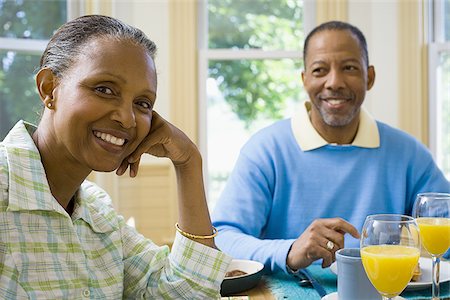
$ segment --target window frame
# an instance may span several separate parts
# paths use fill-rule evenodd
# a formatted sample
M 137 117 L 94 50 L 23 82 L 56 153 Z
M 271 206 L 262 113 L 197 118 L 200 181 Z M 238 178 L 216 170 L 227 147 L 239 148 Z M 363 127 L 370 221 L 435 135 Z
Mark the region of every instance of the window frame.
M 442 135 L 441 124 L 434 120 L 441 120 L 441 113 L 436 86 L 438 77 L 436 73 L 439 66 L 439 59 L 441 54 L 446 52 L 450 54 L 450 41 L 445 41 L 444 18 L 444 3 L 440 1 L 430 1 L 428 9 L 430 17 L 429 24 L 428 64 L 428 94 L 429 100 L 428 119 L 429 149 L 436 160 L 443 155 L 439 142 L 443 139 Z
M 197 73 L 198 83 L 198 145 L 203 157 L 203 165 L 205 188 L 207 195 L 209 192 L 209 185 L 208 146 L 207 135 L 207 88 L 206 84 L 208 77 L 208 66 L 210 60 L 266 60 L 293 59 L 303 60 L 303 52 L 299 50 L 274 50 L 252 49 L 220 49 L 216 48 L 212 49 L 208 48 L 208 0 L 198 2 L 198 63 L 197 61 L 198 69 Z M 317 20 L 316 15 L 316 9 L 317 5 L 315 1 L 304 0 L 304 10 L 308 12 L 304 14 L 304 28 L 306 33 L 312 30 L 316 25 Z
M 40 55 L 44 51 L 49 40 L 47 39 L 34 39 L 12 38 L 8 38 L 0 37 L 0 50 L 10 51 L 14 51 L 29 54 L 36 54 Z M 67 20 L 70 20 L 83 14 L 85 7 L 84 2 L 80 1 L 66 0 L 67 10 Z
M 27 39 L 13 38 L 6 38 L 0 37 L 0 50 L 10 51 L 14 51 L 22 53 L 33 54 L 40 54 L 44 51 L 47 44 L 48 40 Z
M 51 37 L 47 39 L 37 38 L 8 37 L 7 37 L 0 37 L 0 51 L 10 52 L 10 51 L 15 53 L 18 55 L 30 55 L 38 57 L 37 64 L 39 64 L 39 56 L 40 58 L 43 52 L 44 52 Z M 64 22 L 75 18 L 82 15 L 85 11 L 86 5 L 85 1 L 80 1 L 66 0 L 61 3 L 65 3 L 65 8 L 66 18 Z M 39 65 L 33 67 L 39 67 Z

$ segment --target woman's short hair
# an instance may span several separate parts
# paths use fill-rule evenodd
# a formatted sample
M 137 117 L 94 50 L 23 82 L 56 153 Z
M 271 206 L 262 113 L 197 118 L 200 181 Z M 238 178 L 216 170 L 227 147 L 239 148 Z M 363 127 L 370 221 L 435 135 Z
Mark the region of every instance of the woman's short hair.
M 64 24 L 54 33 L 41 57 L 40 64 L 40 68 L 49 68 L 58 77 L 62 77 L 64 73 L 72 64 L 77 57 L 83 45 L 94 38 L 114 38 L 120 40 L 126 40 L 141 46 L 146 50 L 153 60 L 156 53 L 156 45 L 141 30 L 126 24 L 121 21 L 111 17 L 99 15 L 87 15 L 75 19 Z

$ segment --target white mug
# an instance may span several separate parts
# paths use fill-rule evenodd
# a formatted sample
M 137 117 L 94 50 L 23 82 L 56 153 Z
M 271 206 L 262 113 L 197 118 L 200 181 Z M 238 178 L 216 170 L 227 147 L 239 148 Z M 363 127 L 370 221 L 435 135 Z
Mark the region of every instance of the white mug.
M 338 250 L 336 253 L 337 269 L 337 283 L 338 300 L 380 300 L 381 296 L 373 286 L 367 276 L 361 261 L 360 252 L 360 248 L 346 248 Z

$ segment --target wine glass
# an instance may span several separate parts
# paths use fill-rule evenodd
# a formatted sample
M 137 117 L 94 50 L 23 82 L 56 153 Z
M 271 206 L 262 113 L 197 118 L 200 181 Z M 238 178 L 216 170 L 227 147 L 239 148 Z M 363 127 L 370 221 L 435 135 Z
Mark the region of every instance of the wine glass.
M 422 193 L 418 194 L 415 205 L 413 214 L 419 227 L 422 242 L 425 249 L 432 257 L 432 299 L 439 299 L 439 284 L 440 260 L 442 256 L 450 247 L 450 194 L 444 193 Z
M 409 216 L 394 214 L 367 215 L 362 231 L 360 242 L 361 259 L 366 273 L 369 279 L 375 288 L 381 295 L 383 300 L 392 299 L 400 294 L 405 288 L 412 278 L 414 270 L 418 262 L 420 254 L 420 239 L 418 226 L 414 218 Z

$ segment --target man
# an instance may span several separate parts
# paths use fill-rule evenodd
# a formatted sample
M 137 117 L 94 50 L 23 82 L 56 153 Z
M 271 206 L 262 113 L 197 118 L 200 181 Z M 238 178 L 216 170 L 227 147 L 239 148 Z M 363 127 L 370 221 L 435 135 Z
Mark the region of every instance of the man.
M 375 120 L 361 107 L 367 91 L 373 86 L 375 78 L 375 68 L 369 64 L 366 40 L 360 30 L 347 23 L 332 21 L 318 26 L 306 38 L 304 48 L 304 70 L 302 80 L 310 99 L 302 105 L 302 109 L 292 119 L 280 121 L 254 135 L 242 149 L 239 158 L 213 214 L 213 224 L 221 231 L 215 241 L 220 249 L 234 257 L 261 261 L 272 271 L 282 270 L 286 272 L 306 267 L 317 260 L 321 260 L 323 268 L 329 266 L 335 259 L 335 252 L 344 246 L 351 247 L 359 247 L 359 232 L 367 215 L 378 213 L 390 213 L 411 214 L 417 193 L 427 191 L 450 192 L 450 184 L 435 164 L 428 150 L 416 140 L 407 134 Z

